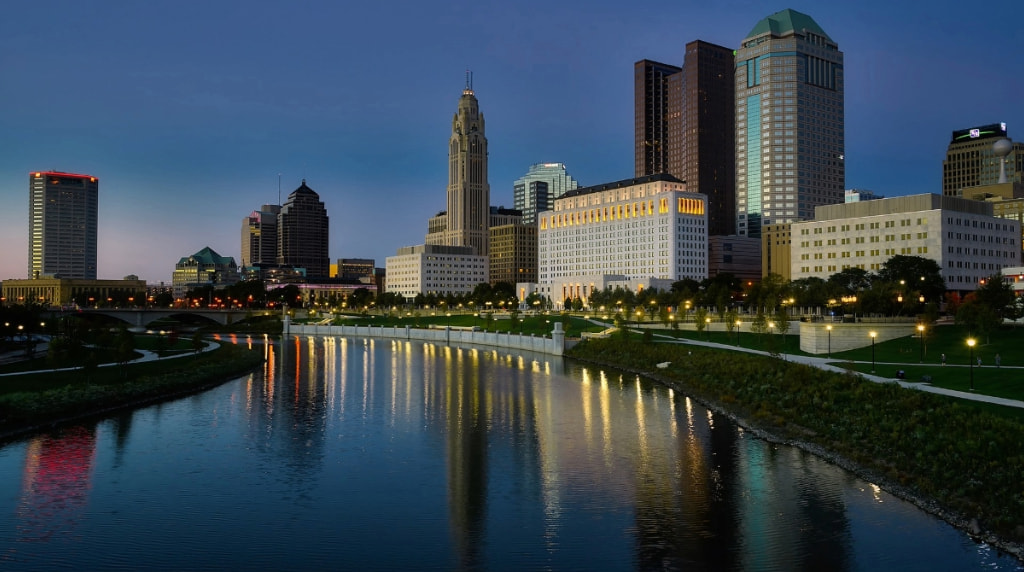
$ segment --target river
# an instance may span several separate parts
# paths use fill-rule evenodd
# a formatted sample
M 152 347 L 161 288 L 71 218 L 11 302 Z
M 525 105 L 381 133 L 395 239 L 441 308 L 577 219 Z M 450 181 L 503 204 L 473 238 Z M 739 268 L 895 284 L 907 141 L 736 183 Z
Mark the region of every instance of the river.
M 198 570 L 901 570 L 1024 570 L 1016 561 L 847 472 L 795 448 L 767 443 L 682 395 L 637 377 L 550 356 L 397 341 L 332 338 L 295 338 L 270 346 L 232 338 L 268 355 L 264 370 L 193 396 L 8 442 L 0 451 L 0 570 L 103 569 Z

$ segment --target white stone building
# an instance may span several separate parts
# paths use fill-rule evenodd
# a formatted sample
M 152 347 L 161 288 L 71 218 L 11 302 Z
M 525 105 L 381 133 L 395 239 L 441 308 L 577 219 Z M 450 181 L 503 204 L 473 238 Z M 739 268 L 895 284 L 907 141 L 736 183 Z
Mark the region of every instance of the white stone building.
M 488 281 L 489 272 L 488 263 L 488 256 L 474 254 L 475 249 L 471 246 L 448 246 L 427 244 L 399 248 L 395 256 L 386 258 L 386 291 L 398 293 L 410 300 L 418 294 L 449 294 L 470 293 L 479 284 Z
M 585 301 L 592 292 L 612 283 L 634 283 L 638 290 L 647 287 L 661 287 L 684 278 L 700 280 L 708 277 L 707 200 L 705 195 L 687 192 L 685 183 L 669 175 L 654 175 L 569 191 L 555 202 L 554 210 L 542 212 L 538 217 L 539 292 L 546 293 L 557 306 L 568 297 L 579 297 Z
M 975 290 L 982 280 L 1007 268 L 1021 265 L 1021 230 L 1018 222 L 994 217 L 991 203 L 934 194 L 923 194 L 817 207 L 814 220 L 792 223 L 792 280 L 810 277 L 826 278 L 851 266 L 876 273 L 888 259 L 895 255 L 918 256 L 935 260 L 939 265 L 948 290 Z

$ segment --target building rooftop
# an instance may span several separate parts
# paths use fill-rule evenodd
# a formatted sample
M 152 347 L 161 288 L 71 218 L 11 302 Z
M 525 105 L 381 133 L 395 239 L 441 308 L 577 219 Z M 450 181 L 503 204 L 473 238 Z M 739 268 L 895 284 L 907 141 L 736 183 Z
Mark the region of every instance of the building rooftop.
M 672 175 L 663 173 L 628 179 L 587 187 L 582 187 L 566 192 L 561 198 L 566 198 L 615 189 L 622 188 L 654 182 L 662 182 L 681 183 L 685 184 L 685 182 Z
M 786 9 L 769 16 L 758 22 L 746 37 L 751 38 L 768 33 L 774 36 L 781 36 L 798 31 L 805 30 L 833 41 L 823 29 L 809 16 L 791 9 Z

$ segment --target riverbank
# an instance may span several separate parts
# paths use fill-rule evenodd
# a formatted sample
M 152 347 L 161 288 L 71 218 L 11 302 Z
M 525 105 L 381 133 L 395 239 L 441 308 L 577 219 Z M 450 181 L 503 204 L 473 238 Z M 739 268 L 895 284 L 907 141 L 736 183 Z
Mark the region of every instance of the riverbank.
M 641 375 L 693 397 L 705 406 L 728 417 L 763 440 L 796 446 L 850 471 L 979 539 L 1024 560 L 1024 497 L 1018 487 L 1024 471 L 1024 431 L 1019 423 L 971 410 L 955 401 L 890 384 L 871 383 L 856 375 L 831 372 L 768 357 L 728 354 L 705 348 L 647 343 L 617 339 L 588 341 L 567 352 L 568 357 Z
M 197 393 L 251 372 L 264 362 L 263 352 L 231 344 L 220 344 L 219 348 L 196 355 L 127 365 L 123 370 L 112 368 L 102 374 L 86 374 L 80 369 L 65 371 L 41 371 L 35 374 L 0 379 L 0 442 L 16 436 L 125 409 L 148 405 Z

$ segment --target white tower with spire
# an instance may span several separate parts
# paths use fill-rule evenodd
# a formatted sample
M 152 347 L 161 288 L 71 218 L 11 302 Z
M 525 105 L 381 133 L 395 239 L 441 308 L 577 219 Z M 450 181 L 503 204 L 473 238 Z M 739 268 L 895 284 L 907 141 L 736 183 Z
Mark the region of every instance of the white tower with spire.
M 447 196 L 447 227 L 444 233 L 444 244 L 451 246 L 473 246 L 477 255 L 488 255 L 489 199 L 488 156 L 484 117 L 480 110 L 472 85 L 472 72 L 466 71 L 466 85 L 459 100 L 458 107 L 452 121 L 452 131 L 449 143 L 449 162 Z

